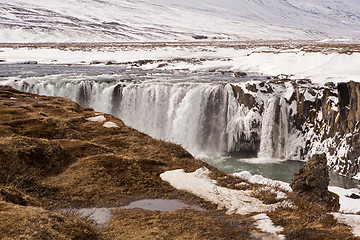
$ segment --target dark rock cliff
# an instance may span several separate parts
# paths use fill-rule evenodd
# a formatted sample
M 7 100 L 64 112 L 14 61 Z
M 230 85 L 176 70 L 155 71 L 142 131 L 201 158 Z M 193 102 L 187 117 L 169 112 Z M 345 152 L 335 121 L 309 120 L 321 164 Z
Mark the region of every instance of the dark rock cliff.
M 241 86 L 233 86 L 234 94 L 239 103 L 250 109 L 256 109 L 262 116 L 262 120 L 259 126 L 254 127 L 256 133 L 254 139 L 262 140 L 261 130 L 264 120 L 264 109 L 269 99 L 276 97 L 285 99 L 287 106 L 289 130 L 289 137 L 286 150 L 285 158 L 306 160 L 316 153 L 326 153 L 327 161 L 329 166 L 332 170 L 349 177 L 360 178 L 360 139 L 359 135 L 360 121 L 360 83 L 351 81 L 346 83 L 328 83 L 323 86 L 316 85 L 307 80 L 294 80 L 284 79 L 280 81 L 276 80 L 271 80 L 267 82 L 254 81 L 253 83 L 247 83 Z M 256 152 L 262 151 L 257 144 Z

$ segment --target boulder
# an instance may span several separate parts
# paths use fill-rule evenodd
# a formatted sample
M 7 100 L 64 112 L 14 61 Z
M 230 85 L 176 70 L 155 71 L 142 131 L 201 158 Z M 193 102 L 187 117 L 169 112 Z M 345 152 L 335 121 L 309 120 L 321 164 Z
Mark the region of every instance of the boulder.
M 291 181 L 290 185 L 294 192 L 295 193 L 302 197 L 304 197 L 310 201 L 322 204 L 334 208 L 338 208 L 338 203 L 334 203 L 334 196 L 328 191 L 329 179 L 329 173 L 326 156 L 325 154 L 314 154 L 308 161 L 293 177 Z

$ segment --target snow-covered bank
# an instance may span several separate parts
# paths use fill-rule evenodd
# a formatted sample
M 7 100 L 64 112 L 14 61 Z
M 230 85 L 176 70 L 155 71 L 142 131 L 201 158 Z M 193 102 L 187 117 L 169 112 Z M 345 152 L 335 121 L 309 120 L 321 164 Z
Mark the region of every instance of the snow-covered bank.
M 339 211 L 340 212 L 352 214 L 360 214 L 360 199 L 351 198 L 349 197 L 353 194 L 360 196 L 360 189 L 354 188 L 350 189 L 346 189 L 339 187 L 333 186 L 329 186 L 329 191 L 336 193 L 339 197 L 340 208 Z M 243 171 L 241 172 L 232 174 L 235 176 L 245 180 L 251 183 L 263 185 L 271 187 L 277 187 L 286 191 L 291 192 L 292 190 L 289 184 L 278 180 L 274 180 L 269 178 L 266 178 L 260 175 L 253 175 L 247 171 Z
M 242 0 L 237 1 L 229 0 L 218 1 L 210 0 L 195 1 L 191 0 L 175 1 L 152 0 L 134 1 L 126 1 L 116 0 L 110 1 L 88 0 L 84 1 L 38 0 L 0 0 L 0 11 L 0 39 L 4 42 L 73 42 L 96 41 L 148 41 L 171 40 L 188 40 L 200 38 L 217 39 L 310 39 L 339 38 L 359 38 L 359 11 L 359 4 L 354 0 L 322 1 L 277 0 L 267 1 L 254 0 L 250 1 Z
M 251 183 L 264 185 L 272 187 L 277 187 L 284 190 L 289 192 L 292 191 L 292 190 L 289 184 L 288 183 L 276 180 L 271 180 L 273 179 L 266 178 L 260 175 L 253 175 L 249 172 L 247 171 L 243 171 L 241 172 L 232 174 L 234 175 L 234 176 L 248 181 Z
M 306 52 L 299 49 L 287 50 L 272 49 L 267 47 L 257 48 L 239 49 L 219 47 L 203 46 L 199 47 L 169 47 L 145 49 L 129 48 L 131 49 L 111 48 L 96 50 L 78 50 L 74 51 L 61 49 L 37 48 L 35 49 L 19 48 L 15 49 L 11 48 L 4 48 L 0 49 L 0 59 L 3 64 L 21 63 L 34 61 L 40 64 L 82 64 L 101 63 L 105 64 L 106 62 L 121 63 L 135 62 L 141 60 L 154 60 L 140 66 L 141 68 L 148 69 L 153 69 L 158 68 L 170 70 L 177 69 L 187 69 L 191 71 L 206 71 L 221 70 L 253 72 L 265 75 L 276 76 L 282 74 L 290 75 L 293 78 L 308 78 L 317 83 L 324 83 L 328 81 L 339 82 L 346 82 L 351 80 L 360 81 L 360 53 L 344 54 L 333 52 L 329 53 L 315 52 Z M 180 59 L 196 59 L 196 61 L 177 61 Z
M 181 169 L 172 171 L 168 171 L 160 175 L 163 180 L 169 182 L 174 187 L 180 190 L 184 190 L 189 192 L 215 204 L 218 205 L 219 209 L 226 208 L 228 214 L 243 214 L 243 215 L 256 212 L 263 212 L 272 210 L 285 203 L 283 202 L 268 205 L 255 198 L 250 196 L 252 191 L 233 190 L 228 188 L 218 186 L 216 182 L 208 177 L 211 173 L 207 168 L 203 167 L 192 173 L 186 173 Z
M 203 167 L 191 173 L 186 173 L 182 169 L 165 172 L 159 176 L 164 180 L 168 182 L 177 189 L 187 191 L 217 205 L 220 209 L 225 208 L 228 214 L 248 214 L 257 212 L 261 213 L 274 210 L 278 207 L 291 204 L 286 201 L 274 204 L 266 205 L 259 200 L 250 196 L 252 190 L 240 191 L 218 186 L 216 181 L 210 178 L 211 173 L 207 168 Z M 348 225 L 353 228 L 354 235 L 359 236 L 360 233 L 358 225 L 360 220 L 359 215 L 353 215 L 359 213 L 360 199 L 355 199 L 349 198 L 349 194 L 354 193 L 359 194 L 360 189 L 352 189 L 348 190 L 337 187 L 329 187 L 329 190 L 339 195 L 340 207 L 339 213 L 332 213 L 340 222 Z M 274 226 L 270 218 L 265 213 L 254 216 L 258 228 L 265 232 L 273 234 L 276 239 L 285 239 L 284 235 L 276 235 L 283 230 L 281 227 Z M 267 179 L 259 175 L 253 176 L 248 172 L 237 173 L 237 176 L 250 182 L 274 187 L 278 186 L 282 187 L 287 186 L 289 184 L 278 181 Z M 353 214 L 342 214 L 344 212 Z
M 360 190 L 355 188 L 351 189 L 346 189 L 338 187 L 333 186 L 329 186 L 329 191 L 336 193 L 339 197 L 340 208 L 339 211 L 344 213 L 355 214 L 360 214 L 360 199 L 353 198 L 349 197 L 353 194 L 360 197 Z
M 278 226 L 275 226 L 270 218 L 265 214 L 259 214 L 253 217 L 256 220 L 255 225 L 263 232 L 271 234 L 273 239 L 285 240 L 285 236 L 280 234 L 281 235 L 278 235 L 276 234 L 283 231 L 283 228 Z
M 360 237 L 360 215 L 345 214 L 339 213 L 332 213 L 332 214 L 339 222 L 347 225 L 351 227 L 352 228 L 352 232 L 355 236 Z

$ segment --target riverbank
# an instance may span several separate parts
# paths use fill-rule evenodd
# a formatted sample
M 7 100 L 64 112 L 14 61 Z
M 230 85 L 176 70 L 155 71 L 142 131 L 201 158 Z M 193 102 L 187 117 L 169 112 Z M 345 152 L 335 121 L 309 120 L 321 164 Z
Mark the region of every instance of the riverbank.
M 194 42 L 153 42 L 131 43 L 36 43 L 14 44 L 6 43 L 0 44 L 1 59 L 0 64 L 12 64 L 16 63 L 33 64 L 56 64 L 107 65 L 127 65 L 144 69 L 176 70 L 181 69 L 193 71 L 229 71 L 236 72 L 240 71 L 253 72 L 267 76 L 285 75 L 293 79 L 307 78 L 314 82 L 322 85 L 327 82 L 336 82 L 359 81 L 360 74 L 358 67 L 360 60 L 360 46 L 359 42 L 328 40 L 330 41 L 216 41 Z
M 283 198 L 277 199 L 272 190 L 263 189 L 261 185 L 248 183 L 244 180 L 228 175 L 205 163 L 195 159 L 180 146 L 153 139 L 146 135 L 124 125 L 122 121 L 110 115 L 96 112 L 89 108 L 85 108 L 65 98 L 49 97 L 20 92 L 9 87 L 0 87 L 0 114 L 1 188 L 0 201 L 1 237 L 37 239 L 43 237 L 58 239 L 74 238 L 81 239 L 114 239 L 142 237 L 164 239 L 176 237 L 180 239 L 247 239 L 257 236 L 270 236 L 282 239 L 284 234 L 287 239 L 318 239 L 322 236 L 330 236 L 334 239 L 356 239 L 351 232 L 351 228 L 339 223 L 322 207 L 304 202 L 301 205 L 284 192 Z M 214 192 L 216 196 L 225 191 L 247 194 L 247 198 L 243 200 L 239 197 L 237 201 L 258 201 L 267 208 L 257 208 L 243 215 L 229 212 L 227 207 L 220 202 L 208 201 L 189 192 L 176 189 L 160 177 L 162 173 L 173 171 L 181 168 L 190 175 L 211 182 L 218 190 Z M 137 209 L 120 209 L 135 200 L 150 199 L 175 199 L 191 206 L 196 205 L 202 209 L 189 208 L 166 212 Z M 64 213 L 60 209 L 86 208 L 111 207 L 113 216 L 106 226 L 97 230 L 92 227 L 89 221 L 80 219 L 72 213 Z M 263 222 L 272 222 L 272 233 L 263 228 Z M 297 204 L 279 207 L 274 206 L 289 201 Z

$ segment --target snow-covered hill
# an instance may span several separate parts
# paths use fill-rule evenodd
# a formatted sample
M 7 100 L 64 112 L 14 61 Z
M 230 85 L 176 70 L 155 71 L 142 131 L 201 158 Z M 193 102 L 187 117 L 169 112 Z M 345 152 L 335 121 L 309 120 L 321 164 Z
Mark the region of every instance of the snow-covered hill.
M 207 36 L 210 38 L 239 40 L 256 39 L 313 39 L 336 38 L 355 38 L 360 39 L 360 5 L 358 0 L 221 0 L 141 0 L 45 0 L 0 0 L 0 42 L 51 42 L 112 41 L 149 41 L 192 40 L 195 35 Z

